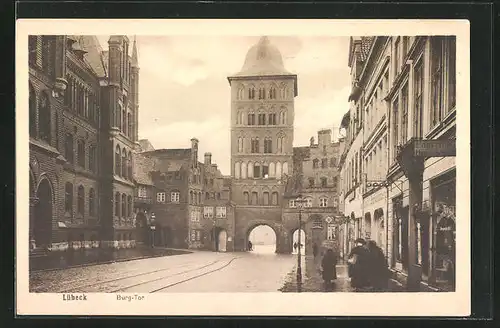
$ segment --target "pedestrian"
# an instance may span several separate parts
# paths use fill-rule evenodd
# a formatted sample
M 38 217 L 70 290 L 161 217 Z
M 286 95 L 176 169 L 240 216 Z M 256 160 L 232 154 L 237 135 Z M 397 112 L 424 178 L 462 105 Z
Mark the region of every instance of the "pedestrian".
M 296 241 L 293 245 L 295 253 L 297 250 L 298 245 Z
M 367 242 L 367 245 L 369 261 L 368 265 L 370 274 L 369 279 L 370 285 L 374 291 L 380 291 L 378 292 L 386 291 L 388 286 L 389 275 L 388 264 L 382 249 L 377 245 L 375 241 L 371 240 Z
M 316 258 L 318 254 L 318 247 L 316 243 L 314 243 L 313 246 L 313 257 Z
M 369 288 L 368 271 L 368 251 L 366 247 L 365 248 L 366 243 L 364 239 L 359 238 L 355 240 L 355 247 L 351 251 L 348 257 L 348 274 L 350 278 L 351 286 L 355 291 L 361 291 L 365 290 Z
M 253 245 L 251 241 L 249 239 L 248 244 L 248 250 L 251 251 L 253 250 Z
M 324 291 L 331 291 L 333 286 L 332 280 L 336 280 L 337 278 L 336 266 L 337 262 L 337 257 L 335 253 L 334 253 L 332 249 L 328 249 L 323 257 L 321 264 L 322 270 L 322 277 L 324 281 Z

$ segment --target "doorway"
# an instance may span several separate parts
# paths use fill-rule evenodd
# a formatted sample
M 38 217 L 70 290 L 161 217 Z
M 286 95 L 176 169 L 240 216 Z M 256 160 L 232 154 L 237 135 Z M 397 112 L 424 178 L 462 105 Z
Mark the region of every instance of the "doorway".
M 274 229 L 267 225 L 257 225 L 249 230 L 247 241 L 247 251 L 249 250 L 250 242 L 252 246 L 252 252 L 257 253 L 261 253 L 272 254 L 276 253 L 276 243 L 277 237 Z
M 37 190 L 37 194 L 38 202 L 35 208 L 34 230 L 34 235 L 35 243 L 37 248 L 43 247 L 47 247 L 51 245 L 52 223 L 52 189 L 50 184 L 47 179 L 43 179 L 40 183 Z
M 224 252 L 226 252 L 227 246 L 227 234 L 226 230 L 221 229 L 218 233 L 217 247 L 217 251 Z

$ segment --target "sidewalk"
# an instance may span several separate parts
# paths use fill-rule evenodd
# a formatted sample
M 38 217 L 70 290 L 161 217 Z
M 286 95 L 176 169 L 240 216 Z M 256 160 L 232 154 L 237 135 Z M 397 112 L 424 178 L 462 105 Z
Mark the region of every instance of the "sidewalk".
M 322 280 L 320 269 L 321 265 L 320 263 L 321 259 L 318 256 L 315 260 L 311 255 L 303 258 L 302 265 L 305 269 L 303 269 L 302 292 L 350 292 L 352 291 L 348 279 L 347 264 L 340 260 L 336 267 L 337 271 L 337 278 L 334 282 L 332 290 L 325 291 L 323 279 Z M 297 292 L 296 271 L 296 265 L 293 270 L 287 276 L 284 285 L 279 291 L 286 292 Z

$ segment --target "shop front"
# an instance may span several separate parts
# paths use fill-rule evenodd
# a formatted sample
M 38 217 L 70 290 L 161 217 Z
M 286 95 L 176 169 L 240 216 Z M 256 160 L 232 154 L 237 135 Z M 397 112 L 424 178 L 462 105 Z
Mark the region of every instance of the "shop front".
M 455 252 L 456 246 L 456 180 L 455 169 L 451 172 L 431 180 L 432 214 L 432 224 L 434 227 L 433 232 L 435 241 L 432 253 L 433 262 L 432 269 L 432 283 L 441 288 L 448 290 L 453 290 L 455 285 L 455 270 L 456 256 Z

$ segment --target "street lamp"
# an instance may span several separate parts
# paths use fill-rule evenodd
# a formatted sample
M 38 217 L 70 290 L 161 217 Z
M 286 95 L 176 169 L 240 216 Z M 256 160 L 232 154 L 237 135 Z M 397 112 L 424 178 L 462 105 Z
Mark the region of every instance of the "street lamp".
M 154 248 L 155 240 L 155 214 L 153 213 L 151 213 L 151 218 L 150 225 L 152 240 L 152 248 Z
M 301 255 L 301 245 L 302 219 L 301 214 L 303 205 L 306 201 L 305 199 L 300 196 L 295 200 L 295 201 L 297 208 L 298 206 L 299 212 L 299 216 L 298 245 L 297 266 L 297 292 L 301 292 L 302 290 L 302 276 Z

